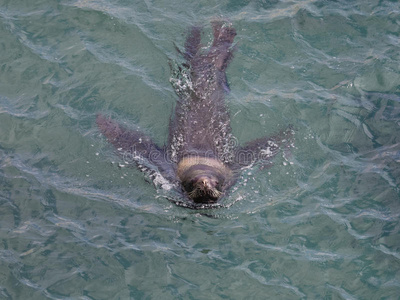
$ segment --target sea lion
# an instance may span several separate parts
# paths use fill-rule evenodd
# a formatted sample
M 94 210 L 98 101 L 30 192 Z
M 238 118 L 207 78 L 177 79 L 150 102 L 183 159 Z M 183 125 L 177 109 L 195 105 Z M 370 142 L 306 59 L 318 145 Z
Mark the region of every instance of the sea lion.
M 159 147 L 147 136 L 138 130 L 129 130 L 103 115 L 99 114 L 96 121 L 101 132 L 126 160 L 131 160 L 140 165 L 142 170 L 155 170 L 171 183 L 177 183 L 186 197 L 185 205 L 194 208 L 200 208 L 209 207 L 216 203 L 234 183 L 242 169 L 260 161 L 265 166 L 272 157 L 277 154 L 282 145 L 287 144 L 293 133 L 292 129 L 285 130 L 272 137 L 263 137 L 239 147 L 231 132 L 230 117 L 224 99 L 229 89 L 225 72 L 232 58 L 234 48 L 232 44 L 237 33 L 230 23 L 221 21 L 212 22 L 213 36 L 213 42 L 208 50 L 203 50 L 201 43 L 201 28 L 196 26 L 191 28 L 186 40 L 184 53 L 176 48 L 186 61 L 177 71 L 172 68 L 173 76 L 171 82 L 179 98 L 175 109 L 175 113 L 170 123 L 168 143 L 163 147 Z

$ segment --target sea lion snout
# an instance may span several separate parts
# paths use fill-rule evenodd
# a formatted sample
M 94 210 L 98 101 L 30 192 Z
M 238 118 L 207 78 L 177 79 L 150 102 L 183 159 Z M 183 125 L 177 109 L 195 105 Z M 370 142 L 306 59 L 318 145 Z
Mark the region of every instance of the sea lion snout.
M 199 182 L 200 185 L 202 185 L 202 189 L 205 190 L 209 190 L 215 188 L 218 183 L 218 181 L 214 179 L 203 176 L 204 177 L 199 178 L 198 182 Z

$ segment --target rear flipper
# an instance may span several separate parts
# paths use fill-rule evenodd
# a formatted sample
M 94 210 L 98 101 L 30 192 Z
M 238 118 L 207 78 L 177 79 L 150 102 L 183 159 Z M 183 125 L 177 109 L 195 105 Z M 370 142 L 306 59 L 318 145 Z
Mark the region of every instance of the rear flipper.
M 154 169 L 154 167 L 158 169 L 161 174 L 167 179 L 171 181 L 175 181 L 174 171 L 171 163 L 166 155 L 165 151 L 161 149 L 148 137 L 138 130 L 128 130 L 109 118 L 99 114 L 96 119 L 97 126 L 110 143 L 117 149 L 118 153 L 126 162 L 131 163 L 133 162 L 141 167 L 144 171 Z M 151 166 L 146 167 L 147 163 Z
M 236 35 L 236 30 L 232 27 L 230 23 L 225 22 L 221 21 L 214 21 L 212 23 L 214 39 L 208 55 L 208 58 L 212 61 L 216 68 L 216 75 L 218 79 L 219 84 L 222 86 L 226 93 L 229 93 L 230 91 L 228 83 L 225 72 L 229 64 L 233 57 L 234 47 L 232 47 L 233 42 Z
M 199 27 L 195 26 L 191 28 L 190 32 L 187 37 L 185 44 L 185 51 L 184 55 L 183 55 L 186 60 L 190 62 L 193 57 L 197 54 L 201 46 L 201 27 Z
M 236 30 L 232 27 L 230 23 L 222 21 L 214 21 L 212 23 L 214 40 L 209 52 L 208 57 L 214 59 L 213 64 L 221 71 L 225 71 L 231 58 L 233 54 L 232 44 L 236 35 Z M 201 47 L 201 32 L 202 28 L 197 26 L 193 26 L 190 31 L 187 37 L 185 44 L 185 53 L 183 53 L 176 47 L 177 51 L 184 56 L 185 59 L 191 64 L 195 58 L 201 55 L 199 51 Z
M 221 21 L 214 21 L 212 23 L 214 39 L 209 55 L 215 59 L 214 62 L 217 69 L 223 72 L 225 71 L 229 63 L 233 56 L 233 51 L 232 44 L 236 35 L 236 30 L 229 23 Z
M 188 95 L 194 90 L 199 91 L 202 96 L 207 91 L 214 91 L 216 87 L 215 84 L 219 85 L 225 92 L 229 93 L 229 88 L 225 72 L 233 55 L 234 48 L 232 44 L 237 33 L 230 23 L 222 21 L 214 21 L 212 24 L 214 39 L 212 44 L 208 52 L 202 51 L 201 36 L 202 28 L 196 26 L 192 27 L 187 37 L 185 44 L 185 49 L 184 53 L 177 47 L 174 48 L 186 59 L 186 63 L 182 64 L 185 69 L 178 66 L 177 71 L 171 64 L 172 75 L 171 82 L 179 97 Z
M 286 154 L 293 145 L 294 139 L 294 129 L 290 126 L 289 128 L 280 132 L 276 135 L 271 137 L 266 137 L 257 139 L 248 143 L 236 150 L 235 155 L 235 165 L 239 168 L 244 168 L 250 166 L 254 164 L 258 164 L 262 167 L 266 167 L 271 164 L 270 160 L 275 156 L 281 151 L 282 151 Z

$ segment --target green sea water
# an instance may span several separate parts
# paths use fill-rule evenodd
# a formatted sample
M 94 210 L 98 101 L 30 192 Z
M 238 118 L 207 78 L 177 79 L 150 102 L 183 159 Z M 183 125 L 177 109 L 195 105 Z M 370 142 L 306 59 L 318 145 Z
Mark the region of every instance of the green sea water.
M 330 1 L 326 0 L 212 1 L 41 0 L 37 1 L 0 1 L 0 299 L 400 299 L 400 5 L 398 1 L 379 0 Z M 211 41 L 210 22 L 219 18 L 229 19 L 237 31 L 235 56 L 227 71 L 231 93 L 225 98 L 230 110 L 233 132 L 240 143 L 275 133 L 291 124 L 295 130 L 295 146 L 287 157 L 274 157 L 274 164 L 266 169 L 247 169 L 227 198 L 230 208 L 198 211 L 176 206 L 166 199 L 165 192 L 135 168 L 126 167 L 95 126 L 97 113 L 109 114 L 120 123 L 141 128 L 160 145 L 166 142 L 169 121 L 177 98 L 170 84 L 169 62 L 181 62 L 174 46 L 182 47 L 190 25 L 204 25 L 204 46 Z

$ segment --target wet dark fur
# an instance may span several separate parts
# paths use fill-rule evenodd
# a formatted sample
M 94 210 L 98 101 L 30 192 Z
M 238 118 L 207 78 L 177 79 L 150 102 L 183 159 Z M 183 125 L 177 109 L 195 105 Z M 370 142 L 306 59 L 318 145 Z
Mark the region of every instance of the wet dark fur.
M 190 68 L 190 80 L 192 87 L 186 94 L 181 96 L 175 111 L 175 117 L 171 123 L 169 144 L 176 145 L 176 156 L 172 158 L 178 162 L 185 156 L 193 152 L 197 155 L 205 155 L 227 161 L 225 157 L 232 154 L 232 140 L 229 115 L 224 99 L 228 88 L 225 71 L 232 56 L 232 42 L 237 32 L 230 26 L 222 26 L 221 22 L 213 22 L 214 41 L 211 47 L 205 54 L 200 51 L 200 28 L 196 27 L 192 28 L 185 45 L 186 51 L 184 55 Z
M 185 45 L 185 50 L 182 54 L 186 61 L 181 70 L 176 75 L 188 74 L 186 85 L 181 86 L 173 84 L 180 99 L 177 103 L 174 116 L 171 120 L 167 146 L 159 147 L 148 137 L 138 130 L 128 130 L 102 115 L 98 115 L 97 124 L 100 130 L 115 147 L 125 159 L 129 158 L 138 164 L 147 166 L 143 169 L 157 169 L 170 183 L 179 183 L 187 200 L 185 204 L 193 208 L 206 207 L 202 204 L 216 203 L 230 186 L 234 183 L 241 168 L 246 167 L 258 162 L 264 164 L 277 154 L 281 145 L 286 144 L 292 133 L 291 129 L 284 131 L 273 137 L 258 139 L 240 147 L 236 143 L 231 131 L 229 114 L 225 102 L 225 95 L 229 91 L 225 72 L 232 57 L 233 49 L 232 44 L 237 31 L 228 23 L 220 22 L 212 22 L 214 40 L 210 48 L 206 51 L 202 50 L 201 39 L 201 28 L 193 27 L 188 35 Z M 201 158 L 200 162 L 184 161 L 188 158 Z M 172 77 L 172 82 L 178 79 Z

